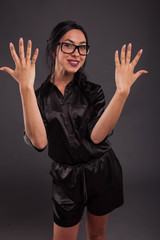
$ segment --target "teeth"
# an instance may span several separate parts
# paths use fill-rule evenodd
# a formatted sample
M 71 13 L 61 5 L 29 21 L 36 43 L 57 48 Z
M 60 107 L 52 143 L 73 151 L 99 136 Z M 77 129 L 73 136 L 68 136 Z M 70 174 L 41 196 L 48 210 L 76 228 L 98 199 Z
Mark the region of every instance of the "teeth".
M 71 62 L 77 64 L 75 63 L 79 63 L 75 61 L 71 61 Z

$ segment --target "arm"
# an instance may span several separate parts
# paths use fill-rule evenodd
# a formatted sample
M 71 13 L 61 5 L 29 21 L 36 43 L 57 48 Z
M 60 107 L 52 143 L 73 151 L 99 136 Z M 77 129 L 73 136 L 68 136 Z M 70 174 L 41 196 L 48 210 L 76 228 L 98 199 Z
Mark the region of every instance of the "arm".
M 23 113 L 24 121 L 25 131 L 33 146 L 39 149 L 44 149 L 47 144 L 47 137 L 45 127 L 39 110 L 35 93 L 33 88 L 24 88 L 20 86 L 20 92 L 22 101 Z
M 16 66 L 15 70 L 13 70 L 7 67 L 4 67 L 0 68 L 0 70 L 3 70 L 10 74 L 19 84 L 20 93 L 22 102 L 24 122 L 25 130 L 28 137 L 32 143 L 34 147 L 41 149 L 45 147 L 47 143 L 47 139 L 45 127 L 38 107 L 36 98 L 34 90 L 35 68 L 35 63 L 38 56 L 38 49 L 36 49 L 32 58 L 31 60 L 31 49 L 32 45 L 31 41 L 28 41 L 28 44 L 26 54 L 26 58 L 24 55 L 24 48 L 23 41 L 22 37 L 19 41 L 19 58 L 16 52 L 14 46 L 11 42 L 10 44 L 10 48 L 11 54 Z
M 120 63 L 118 55 L 118 51 L 115 52 L 115 63 L 116 67 L 115 74 L 116 87 L 116 91 L 114 95 L 109 104 L 97 122 L 94 127 L 91 134 L 91 140 L 96 144 L 100 143 L 109 133 L 113 129 L 117 122 L 119 118 L 130 91 L 130 89 L 133 84 L 139 76 L 145 73 L 147 73 L 147 71 L 143 70 L 141 70 L 134 74 L 133 72 L 136 65 L 142 53 L 142 50 L 140 50 L 132 62 L 130 64 L 131 54 L 131 44 L 129 44 L 127 49 L 127 53 L 125 58 L 125 44 L 122 48 L 121 53 L 121 63 Z

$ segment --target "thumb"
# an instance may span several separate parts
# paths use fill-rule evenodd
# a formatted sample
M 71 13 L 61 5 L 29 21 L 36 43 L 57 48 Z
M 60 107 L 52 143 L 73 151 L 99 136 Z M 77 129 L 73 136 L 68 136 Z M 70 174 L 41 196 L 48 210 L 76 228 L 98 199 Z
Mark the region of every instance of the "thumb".
M 7 67 L 1 67 L 0 70 L 3 71 L 7 72 L 8 73 L 13 77 L 14 71 L 11 69 Z
M 149 72 L 145 70 L 141 70 L 136 73 L 135 74 L 135 79 L 136 79 L 142 75 L 143 74 L 147 73 Z

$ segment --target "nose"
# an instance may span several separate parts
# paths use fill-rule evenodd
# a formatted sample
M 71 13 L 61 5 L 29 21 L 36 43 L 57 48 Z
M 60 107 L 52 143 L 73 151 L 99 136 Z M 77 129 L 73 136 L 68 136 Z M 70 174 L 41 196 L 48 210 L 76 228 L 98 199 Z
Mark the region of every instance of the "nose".
M 71 54 L 74 56 L 79 56 L 78 48 L 76 48 L 74 52 Z

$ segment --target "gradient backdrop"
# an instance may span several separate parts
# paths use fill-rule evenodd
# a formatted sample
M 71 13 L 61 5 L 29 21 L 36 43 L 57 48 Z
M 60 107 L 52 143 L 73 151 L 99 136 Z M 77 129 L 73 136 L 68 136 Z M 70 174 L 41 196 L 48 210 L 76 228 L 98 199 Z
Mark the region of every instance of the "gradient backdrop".
M 48 72 L 45 62 L 45 52 L 46 42 L 53 27 L 59 22 L 65 20 L 74 20 L 85 28 L 88 34 L 91 48 L 86 68 L 89 80 L 101 84 L 105 93 L 106 101 L 106 107 L 115 91 L 114 72 L 114 53 L 116 49 L 120 50 L 122 45 L 131 42 L 133 45 L 132 58 L 140 48 L 145 49 L 135 70 L 146 69 L 149 73 L 140 77 L 133 86 L 113 135 L 110 140 L 123 168 L 125 204 L 110 215 L 106 239 L 113 240 L 156 240 L 160 239 L 160 222 L 159 218 L 160 210 L 160 160 L 159 155 L 160 143 L 159 139 L 160 105 L 159 97 L 160 79 L 160 46 L 160 19 L 159 14 L 160 2 L 155 0 L 150 1 L 144 0 L 125 1 L 108 0 L 82 1 L 60 0 L 44 1 L 40 0 L 16 1 L 4 0 L 0 6 L 0 66 L 8 66 L 14 68 L 14 63 L 9 52 L 9 42 L 13 41 L 17 50 L 19 37 L 24 37 L 25 45 L 30 38 L 33 42 L 33 49 L 38 47 L 40 51 L 36 66 L 36 76 L 35 89 L 46 79 Z M 21 102 L 18 85 L 14 79 L 4 72 L 0 72 L 0 145 L 1 149 L 0 160 L 0 240 L 35 240 L 52 239 L 52 212 L 51 189 L 51 178 L 49 174 L 51 161 L 47 155 L 47 150 L 42 153 L 38 153 L 23 142 L 23 119 Z M 78 239 L 81 240 L 85 239 L 85 211 L 81 224 Z

